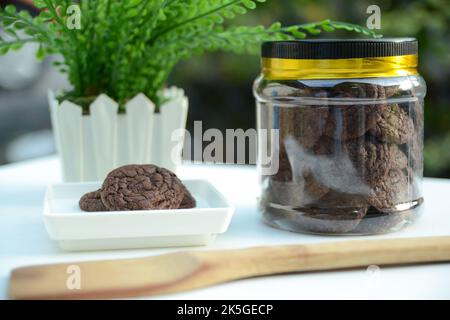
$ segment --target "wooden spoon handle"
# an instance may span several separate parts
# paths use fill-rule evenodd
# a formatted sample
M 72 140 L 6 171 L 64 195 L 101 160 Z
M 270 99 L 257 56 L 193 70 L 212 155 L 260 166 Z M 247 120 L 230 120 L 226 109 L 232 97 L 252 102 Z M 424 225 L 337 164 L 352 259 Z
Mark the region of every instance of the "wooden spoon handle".
M 248 276 L 294 272 L 329 270 L 368 266 L 373 265 L 393 265 L 450 261 L 450 237 L 426 237 L 424 238 L 406 238 L 382 240 L 363 240 L 301 245 L 292 245 L 273 247 L 265 247 L 226 251 L 222 252 L 196 252 L 195 254 L 200 256 L 202 260 L 226 265 L 229 273 L 238 273 L 238 270 L 247 269 Z

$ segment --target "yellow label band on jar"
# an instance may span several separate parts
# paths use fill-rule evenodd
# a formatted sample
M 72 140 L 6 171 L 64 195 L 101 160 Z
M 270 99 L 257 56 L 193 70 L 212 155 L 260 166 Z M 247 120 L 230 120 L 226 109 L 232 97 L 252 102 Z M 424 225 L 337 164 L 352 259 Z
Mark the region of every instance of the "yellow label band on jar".
M 271 58 L 262 58 L 262 64 L 263 74 L 266 79 L 271 80 L 319 79 L 353 78 L 376 77 L 392 77 L 414 75 L 418 74 L 417 70 L 418 60 L 418 55 L 405 55 L 401 56 L 378 57 L 362 58 L 330 59 L 293 59 Z

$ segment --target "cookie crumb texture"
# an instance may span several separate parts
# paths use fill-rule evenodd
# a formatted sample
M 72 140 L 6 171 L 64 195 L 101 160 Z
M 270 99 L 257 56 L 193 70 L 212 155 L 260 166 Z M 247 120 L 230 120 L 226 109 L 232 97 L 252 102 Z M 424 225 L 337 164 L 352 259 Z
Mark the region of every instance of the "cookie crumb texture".
M 370 234 L 394 231 L 415 220 L 423 201 L 419 185 L 423 174 L 423 100 L 415 98 L 414 90 L 406 91 L 399 86 L 385 86 L 367 83 L 344 82 L 328 87 L 308 87 L 302 82 L 289 81 L 280 85 L 280 97 L 289 86 L 292 97 L 320 98 L 322 102 L 312 105 L 309 99 L 305 105 L 300 98 L 298 105 L 283 106 L 282 98 L 278 104 L 260 103 L 260 125 L 262 129 L 279 129 L 279 170 L 275 175 L 263 177 L 260 206 L 265 222 L 286 229 L 314 233 L 337 234 Z
M 121 211 L 144 210 L 169 209 L 184 209 L 196 207 L 196 201 L 187 189 L 174 173 L 166 169 L 153 165 L 126 165 L 110 172 L 104 181 L 101 189 L 93 193 L 89 193 L 83 196 L 80 200 L 80 208 L 85 211 Z M 101 207 L 105 210 L 96 210 Z

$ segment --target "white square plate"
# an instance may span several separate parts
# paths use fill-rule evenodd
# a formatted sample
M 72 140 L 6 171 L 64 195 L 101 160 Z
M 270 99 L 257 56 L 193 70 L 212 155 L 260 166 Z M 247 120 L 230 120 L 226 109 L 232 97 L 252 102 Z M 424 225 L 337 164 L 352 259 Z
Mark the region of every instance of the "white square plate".
M 205 245 L 214 240 L 215 236 L 226 231 L 233 215 L 234 209 L 220 192 L 205 180 L 189 180 L 183 182 L 197 201 L 197 207 L 192 209 L 127 211 L 85 212 L 79 208 L 78 201 L 83 194 L 99 189 L 101 182 L 55 184 L 50 186 L 46 190 L 43 216 L 46 228 L 51 239 L 58 241 L 64 250 L 91 250 L 181 246 Z

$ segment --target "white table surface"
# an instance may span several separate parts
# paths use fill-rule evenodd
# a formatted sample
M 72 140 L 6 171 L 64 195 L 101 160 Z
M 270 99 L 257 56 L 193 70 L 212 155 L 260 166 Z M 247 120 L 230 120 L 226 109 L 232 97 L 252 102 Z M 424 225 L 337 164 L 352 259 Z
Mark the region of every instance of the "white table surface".
M 195 291 L 165 296 L 160 298 L 181 299 L 385 299 L 450 299 L 450 262 L 441 264 L 400 267 L 383 267 L 377 272 L 368 272 L 366 268 L 347 271 L 284 275 L 244 280 Z M 57 158 L 51 157 L 0 167 L 0 299 L 6 299 L 9 275 L 13 268 L 25 265 L 91 259 L 134 257 L 157 254 L 180 249 L 152 249 L 66 253 L 60 249 L 57 244 L 48 238 L 41 218 L 43 198 L 46 185 L 60 181 L 59 166 Z M 264 225 L 260 220 L 256 209 L 255 200 L 257 192 L 257 177 L 254 167 L 190 165 L 182 168 L 180 174 L 181 178 L 207 178 L 236 205 L 236 211 L 228 231 L 216 239 L 210 246 L 192 249 L 195 250 L 217 249 L 282 244 L 306 243 L 347 240 L 351 237 L 329 237 L 298 234 L 277 230 Z M 404 237 L 450 235 L 450 213 L 448 202 L 450 195 L 450 180 L 438 179 L 424 179 L 425 213 L 417 223 L 397 233 L 370 237 L 370 239 Z

